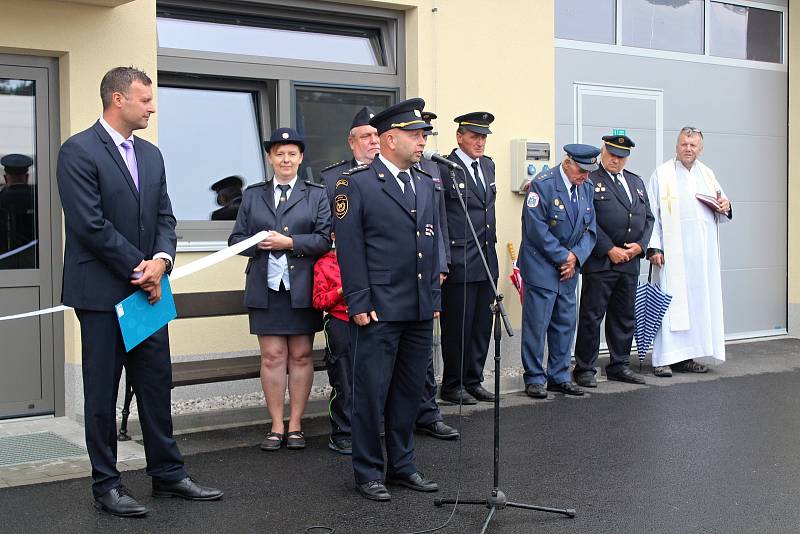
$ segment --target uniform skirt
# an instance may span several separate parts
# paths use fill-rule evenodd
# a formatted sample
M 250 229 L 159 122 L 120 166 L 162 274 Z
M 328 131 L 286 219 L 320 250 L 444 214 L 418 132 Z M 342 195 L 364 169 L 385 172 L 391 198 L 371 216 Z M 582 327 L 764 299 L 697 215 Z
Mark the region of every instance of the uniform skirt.
M 268 298 L 269 308 L 248 308 L 250 333 L 254 335 L 288 335 L 311 334 L 322 330 L 323 326 L 321 312 L 313 308 L 292 308 L 290 291 L 274 291 L 268 288 L 269 294 Z

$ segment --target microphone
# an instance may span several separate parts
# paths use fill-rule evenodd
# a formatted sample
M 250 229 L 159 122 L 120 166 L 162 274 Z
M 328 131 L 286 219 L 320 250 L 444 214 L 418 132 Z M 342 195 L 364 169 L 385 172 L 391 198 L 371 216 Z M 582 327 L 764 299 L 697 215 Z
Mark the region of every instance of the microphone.
M 449 168 L 454 169 L 459 168 L 457 164 L 442 156 L 433 150 L 428 149 L 423 152 L 423 157 L 428 160 L 447 166 Z

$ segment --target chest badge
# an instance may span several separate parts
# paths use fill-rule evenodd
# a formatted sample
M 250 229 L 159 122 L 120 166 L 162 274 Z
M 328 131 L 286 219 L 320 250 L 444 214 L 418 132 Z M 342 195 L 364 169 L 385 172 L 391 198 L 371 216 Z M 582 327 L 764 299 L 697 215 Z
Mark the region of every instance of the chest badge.
M 349 209 L 349 203 L 347 195 L 342 194 L 336 196 L 334 200 L 334 210 L 335 216 L 339 219 L 343 219 L 346 215 Z

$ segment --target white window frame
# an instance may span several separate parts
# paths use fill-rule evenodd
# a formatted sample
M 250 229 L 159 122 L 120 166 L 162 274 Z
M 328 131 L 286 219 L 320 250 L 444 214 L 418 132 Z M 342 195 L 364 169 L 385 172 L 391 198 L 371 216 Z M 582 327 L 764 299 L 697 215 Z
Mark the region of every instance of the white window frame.
M 673 60 L 766 70 L 788 72 L 788 7 L 779 6 L 750 0 L 717 0 L 722 2 L 738 6 L 778 12 L 782 13 L 781 22 L 782 42 L 781 63 L 777 63 L 713 56 L 709 54 L 710 42 L 710 19 L 709 14 L 712 0 L 704 0 L 704 50 L 703 54 L 686 53 L 628 46 L 620 44 L 622 36 L 622 9 L 620 0 L 616 1 L 616 9 L 615 44 L 596 43 L 569 39 L 555 38 L 555 46 L 559 48 L 573 49 Z

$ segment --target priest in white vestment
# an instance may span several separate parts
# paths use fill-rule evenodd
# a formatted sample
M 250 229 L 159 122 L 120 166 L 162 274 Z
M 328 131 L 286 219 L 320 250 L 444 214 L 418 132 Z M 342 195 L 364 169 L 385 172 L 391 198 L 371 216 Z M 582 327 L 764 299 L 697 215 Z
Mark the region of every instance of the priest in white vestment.
M 655 221 L 651 239 L 648 248 L 648 258 L 657 269 L 661 288 L 673 298 L 654 341 L 652 361 L 655 376 L 670 377 L 673 371 L 702 373 L 708 371 L 707 367 L 693 359 L 708 356 L 724 361 L 725 355 L 718 224 L 732 219 L 731 205 L 712 170 L 697 159 L 703 150 L 703 133 L 694 127 L 684 127 L 679 134 L 676 149 L 676 156 L 658 167 L 651 177 L 648 190 Z M 716 201 L 719 207 L 711 207 L 697 199 L 696 194 L 707 196 L 706 201 Z

